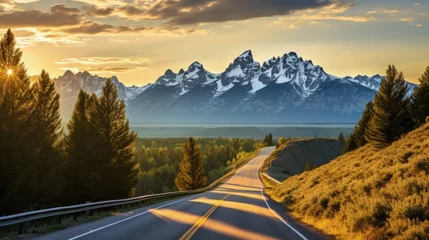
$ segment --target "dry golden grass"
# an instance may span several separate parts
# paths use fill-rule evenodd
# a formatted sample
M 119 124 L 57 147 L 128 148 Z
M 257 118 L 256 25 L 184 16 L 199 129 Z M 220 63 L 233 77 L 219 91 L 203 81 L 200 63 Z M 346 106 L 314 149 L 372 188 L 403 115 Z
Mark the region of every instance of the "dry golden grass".
M 378 151 L 373 150 L 368 145 L 340 157 L 327 164 L 308 172 L 290 178 L 274 188 L 271 195 L 276 200 L 286 203 L 294 216 L 301 218 L 302 220 L 342 239 L 399 239 L 404 240 L 429 239 L 429 124 L 426 124 L 385 149 Z

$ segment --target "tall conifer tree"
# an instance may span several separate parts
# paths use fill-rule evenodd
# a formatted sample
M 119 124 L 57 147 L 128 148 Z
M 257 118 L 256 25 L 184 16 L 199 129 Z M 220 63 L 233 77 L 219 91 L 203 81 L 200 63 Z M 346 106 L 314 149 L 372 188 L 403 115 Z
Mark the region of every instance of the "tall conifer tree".
M 198 189 L 207 186 L 207 178 L 204 171 L 201 152 L 194 139 L 191 136 L 183 147 L 183 153 L 184 153 L 182 161 L 180 162 L 179 169 L 180 170 L 175 179 L 175 183 L 178 189 L 182 191 Z
M 362 114 L 362 116 L 357 125 L 354 131 L 354 136 L 357 146 L 358 147 L 362 147 L 368 143 L 366 139 L 365 138 L 365 133 L 372 116 L 373 112 L 374 105 L 372 101 L 371 101 L 366 104 L 366 107 Z
M 95 103 L 87 93 L 82 90 L 79 93 L 71 119 L 68 124 L 68 134 L 65 140 L 65 147 L 66 163 L 64 168 L 65 184 L 64 189 L 65 203 L 70 204 L 84 203 L 84 202 L 93 200 L 93 193 L 90 186 L 94 186 L 92 189 L 97 188 L 90 179 L 95 175 L 98 176 L 97 171 L 99 170 L 92 163 L 95 156 L 92 146 L 94 135 L 95 134 L 90 124 L 89 118 L 90 114 L 94 107 Z
M 130 196 L 132 189 L 135 185 L 137 180 L 136 178 L 138 170 L 134 169 L 135 163 L 132 159 L 135 141 L 137 136 L 134 132 L 130 132 L 129 126 L 129 122 L 126 117 L 126 107 L 124 101 L 119 99 L 115 84 L 108 78 L 102 91 L 102 95 L 96 103 L 95 108 L 91 115 L 91 124 L 94 128 L 96 139 L 93 149 L 97 154 L 96 160 L 101 173 L 100 185 L 98 188 L 98 195 L 102 199 L 124 198 Z
M 428 115 L 429 117 L 429 66 L 428 66 L 420 79 L 420 86 L 414 88 L 414 91 L 412 95 L 412 100 L 411 109 L 412 117 L 417 127 L 425 123 L 425 120 Z
M 398 72 L 395 66 L 388 66 L 387 75 L 382 81 L 379 90 L 374 99 L 374 107 L 372 116 L 365 133 L 365 138 L 372 147 L 378 149 L 386 147 L 406 133 L 412 129 L 412 125 L 413 123 L 408 110 L 410 102 L 406 96 L 408 89 L 407 83 L 405 81 L 402 72 Z
M 59 145 L 62 134 L 61 131 L 61 123 L 60 110 L 59 95 L 55 90 L 54 82 L 50 79 L 49 74 L 43 70 L 41 73 L 39 81 L 34 85 L 34 97 L 35 107 L 31 117 L 34 122 L 34 135 L 32 136 L 35 149 L 35 158 L 32 160 L 35 161 L 37 173 L 36 174 L 37 178 L 38 192 L 37 202 L 42 208 L 46 202 L 57 200 L 52 198 L 58 197 L 59 188 L 58 179 L 60 178 L 59 171 L 61 164 L 61 155 L 59 151 Z
M 34 204 L 35 188 L 35 167 L 34 162 L 30 160 L 34 158 L 34 150 L 32 147 L 31 138 L 33 121 L 29 116 L 32 112 L 34 105 L 32 100 L 33 94 L 22 58 L 22 51 L 16 47 L 16 40 L 10 28 L 4 35 L 0 42 L 0 82 L 2 90 L 0 104 L 0 213 L 11 213 L 24 210 L 29 208 Z

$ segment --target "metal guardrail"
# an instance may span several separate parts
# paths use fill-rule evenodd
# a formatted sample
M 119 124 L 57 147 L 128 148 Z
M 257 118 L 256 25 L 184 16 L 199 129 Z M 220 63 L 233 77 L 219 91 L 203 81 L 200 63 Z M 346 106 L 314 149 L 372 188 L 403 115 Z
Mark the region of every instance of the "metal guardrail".
M 275 183 L 276 184 L 280 184 L 281 182 L 273 178 L 267 174 L 266 173 L 262 173 L 262 175 L 268 179 L 270 181 Z
M 148 195 L 125 199 L 113 200 L 68 206 L 45 209 L 27 212 L 6 216 L 0 217 L 0 227 L 2 227 L 19 224 L 18 234 L 22 234 L 24 230 L 24 224 L 28 222 L 49 218 L 56 217 L 58 222 L 61 222 L 61 218 L 66 215 L 73 215 L 73 219 L 76 220 L 79 213 L 88 212 L 91 217 L 94 210 L 111 209 L 121 206 L 132 206 L 132 205 L 146 202 L 153 201 L 191 194 L 201 193 L 212 189 L 227 178 L 234 174 L 236 171 L 231 171 L 205 188 L 196 190 L 182 191 Z

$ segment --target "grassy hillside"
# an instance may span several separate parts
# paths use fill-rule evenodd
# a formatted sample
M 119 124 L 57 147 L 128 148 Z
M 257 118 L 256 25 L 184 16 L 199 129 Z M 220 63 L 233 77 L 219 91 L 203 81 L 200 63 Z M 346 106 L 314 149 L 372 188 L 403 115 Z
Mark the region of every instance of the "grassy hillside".
M 269 175 L 280 181 L 285 179 L 290 176 L 304 172 L 305 166 L 308 163 L 314 166 L 319 166 L 325 164 L 341 155 L 343 145 L 339 141 L 331 139 L 300 139 L 291 141 L 282 146 L 271 155 L 268 161 L 269 167 L 268 171 Z
M 385 149 L 378 151 L 372 150 L 368 145 L 355 151 L 342 156 L 325 165 L 313 170 L 290 178 L 274 188 L 271 193 L 274 199 L 286 203 L 294 215 L 311 224 L 329 233 L 348 239 L 429 239 L 429 124 L 426 124 Z

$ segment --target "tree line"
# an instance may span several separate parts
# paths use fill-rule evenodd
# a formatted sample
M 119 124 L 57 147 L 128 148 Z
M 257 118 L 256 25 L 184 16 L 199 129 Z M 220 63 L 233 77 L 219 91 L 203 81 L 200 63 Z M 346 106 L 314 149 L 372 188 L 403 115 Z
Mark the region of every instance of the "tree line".
M 349 152 L 368 144 L 377 149 L 385 148 L 405 134 L 429 121 L 429 68 L 428 66 L 420 79 L 420 85 L 414 88 L 413 92 L 410 97 L 407 94 L 409 90 L 407 83 L 404 79 L 403 73 L 398 71 L 394 65 L 390 65 L 386 72 L 386 76 L 381 82 L 380 88 L 375 96 L 374 101 L 369 102 L 366 106 L 361 118 L 353 131 L 346 140 L 344 148 L 344 153 Z
M 130 132 L 128 122 L 125 115 L 125 102 L 118 98 L 118 94 L 112 81 L 107 80 L 100 97 L 80 91 L 72 117 L 68 125 L 68 135 L 62 133 L 59 99 L 54 83 L 47 72 L 42 71 L 36 84 L 31 84 L 22 59 L 22 51 L 16 47 L 16 39 L 9 29 L 0 42 L 0 215 L 61 205 L 120 198 L 132 195 L 132 190 L 136 183 L 137 172 L 133 159 L 133 151 L 136 134 Z
M 259 147 L 261 143 L 253 139 L 242 139 L 236 138 L 232 139 L 224 138 L 199 138 L 195 139 L 173 138 L 136 139 L 135 155 L 136 167 L 139 171 L 138 178 L 138 182 L 136 186 L 136 195 L 142 195 L 174 191 L 186 189 L 178 187 L 175 180 L 178 172 L 185 172 L 187 170 L 179 167 L 187 161 L 198 159 L 195 164 L 198 165 L 200 160 L 204 173 L 204 177 L 207 177 L 206 185 L 211 183 L 231 170 L 230 167 L 240 160 L 246 158 Z

